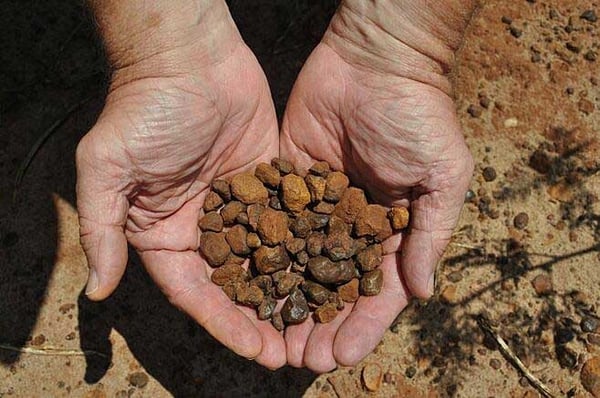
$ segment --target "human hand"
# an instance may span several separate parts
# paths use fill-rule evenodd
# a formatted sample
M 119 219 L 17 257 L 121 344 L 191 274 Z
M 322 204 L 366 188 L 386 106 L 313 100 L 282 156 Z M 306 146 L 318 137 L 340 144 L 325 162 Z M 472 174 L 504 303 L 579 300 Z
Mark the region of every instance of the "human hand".
M 355 185 L 362 186 L 377 204 L 411 206 L 411 224 L 407 235 L 391 237 L 384 245 L 384 283 L 382 292 L 378 296 L 362 297 L 353 305 L 348 305 L 331 324 L 316 324 L 310 319 L 300 325 L 288 327 L 285 334 L 288 362 L 294 366 L 306 366 L 318 372 L 330 371 L 338 364 L 354 365 L 375 348 L 394 319 L 406 305 L 410 294 L 427 299 L 434 292 L 434 267 L 440 258 L 456 224 L 473 170 L 473 161 L 461 133 L 452 99 L 449 95 L 450 85 L 444 75 L 444 58 L 448 56 L 448 50 L 435 57 L 418 52 L 387 33 L 386 21 L 359 17 L 370 12 L 360 0 L 343 2 L 322 42 L 314 51 L 303 68 L 291 94 L 284 117 L 280 147 L 281 156 L 307 168 L 315 161 L 324 160 L 348 174 Z M 392 59 L 383 57 L 391 54 Z
M 147 271 L 172 303 L 187 313 L 217 339 L 238 354 L 274 369 L 286 363 L 284 338 L 266 321 L 259 321 L 252 309 L 235 306 L 219 288 L 210 281 L 211 269 L 197 251 L 199 243 L 198 218 L 211 181 L 253 168 L 258 162 L 270 160 L 278 155 L 278 127 L 267 81 L 257 61 L 242 41 L 227 11 L 217 5 L 201 16 L 211 24 L 200 33 L 164 25 L 179 22 L 171 17 L 159 29 L 185 32 L 187 36 L 180 42 L 173 36 L 163 43 L 158 33 L 150 30 L 146 35 L 154 39 L 148 57 L 139 46 L 130 45 L 137 53 L 121 52 L 125 45 L 119 31 L 114 31 L 115 18 L 128 18 L 127 10 L 111 15 L 99 10 L 101 26 L 103 19 L 111 22 L 104 33 L 111 61 L 116 67 L 104 109 L 95 126 L 81 141 L 77 150 L 77 202 L 80 218 L 81 241 L 89 262 L 90 272 L 86 293 L 91 300 L 103 300 L 115 289 L 124 272 L 127 261 L 127 241 L 138 251 Z M 123 2 L 124 7 L 134 7 L 127 23 L 132 25 L 139 14 L 132 2 Z M 161 19 L 161 8 L 151 17 Z

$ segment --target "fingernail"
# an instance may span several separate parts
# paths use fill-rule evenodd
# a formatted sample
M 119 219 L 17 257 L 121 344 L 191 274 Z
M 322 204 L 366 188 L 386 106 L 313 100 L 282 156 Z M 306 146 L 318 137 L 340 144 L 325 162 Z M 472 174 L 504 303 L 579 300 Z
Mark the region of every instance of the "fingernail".
M 434 296 L 433 295 L 435 291 L 435 272 L 433 272 L 430 276 L 428 282 L 427 288 L 430 296 Z
M 99 286 L 98 277 L 96 272 L 94 268 L 90 268 L 87 285 L 86 287 L 85 294 L 87 295 L 91 294 L 97 290 Z

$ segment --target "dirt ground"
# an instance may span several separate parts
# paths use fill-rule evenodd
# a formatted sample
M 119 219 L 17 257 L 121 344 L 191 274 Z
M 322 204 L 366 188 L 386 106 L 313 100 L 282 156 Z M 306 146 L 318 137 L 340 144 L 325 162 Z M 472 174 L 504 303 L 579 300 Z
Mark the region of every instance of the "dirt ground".
M 593 396 L 582 386 L 582 368 L 589 359 L 600 354 L 600 173 L 598 137 L 600 130 L 600 25 L 587 10 L 600 14 L 599 0 L 487 0 L 472 23 L 453 75 L 458 111 L 477 165 L 460 223 L 438 273 L 438 296 L 427 302 L 413 302 L 399 317 L 374 352 L 354 368 L 342 368 L 321 376 L 288 367 L 272 373 L 229 352 L 168 303 L 130 252 L 130 266 L 116 293 L 103 303 L 90 303 L 82 294 L 88 268 L 78 242 L 74 192 L 75 175 L 73 157 L 77 142 L 92 124 L 102 107 L 107 72 L 99 45 L 79 0 L 0 2 L 0 36 L 3 42 L 0 66 L 0 341 L 0 396 L 31 397 L 192 397 L 337 397 L 536 397 L 540 394 L 499 350 L 497 344 L 476 322 L 483 315 L 528 369 L 556 396 L 581 397 Z M 255 50 L 272 86 L 279 116 L 298 69 L 320 36 L 335 8 L 335 1 L 229 1 L 246 42 Z M 365 372 L 382 378 L 375 391 L 368 391 L 363 380 Z M 38 146 L 37 152 L 23 174 L 30 153 Z

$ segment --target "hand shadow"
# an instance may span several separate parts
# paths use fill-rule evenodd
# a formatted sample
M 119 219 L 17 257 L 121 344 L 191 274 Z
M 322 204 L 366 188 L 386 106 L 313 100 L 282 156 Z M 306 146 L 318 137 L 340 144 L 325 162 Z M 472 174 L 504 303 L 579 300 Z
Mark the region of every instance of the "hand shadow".
M 109 334 L 113 328 L 122 335 L 133 355 L 151 376 L 176 397 L 185 396 L 301 396 L 316 376 L 309 371 L 287 368 L 272 372 L 255 363 L 239 357 L 220 344 L 191 319 L 171 305 L 146 273 L 135 253 L 130 251 L 130 261 L 125 275 L 117 291 L 106 300 L 98 303 L 89 301 L 82 292 L 79 298 L 79 326 L 81 350 L 103 353 L 106 357 L 91 353 L 86 356 L 87 367 L 85 377 L 86 383 L 96 383 L 105 375 L 110 366 L 113 355 Z

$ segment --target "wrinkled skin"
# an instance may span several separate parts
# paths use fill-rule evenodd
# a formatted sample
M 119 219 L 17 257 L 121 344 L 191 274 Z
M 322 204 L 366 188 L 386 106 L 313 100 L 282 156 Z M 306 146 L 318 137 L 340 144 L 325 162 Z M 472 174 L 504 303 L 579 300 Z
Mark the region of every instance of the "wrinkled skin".
M 234 305 L 217 286 L 209 281 L 210 268 L 197 252 L 199 237 L 197 222 L 204 198 L 213 179 L 226 177 L 244 170 L 253 169 L 258 162 L 267 161 L 278 155 L 278 127 L 266 78 L 253 55 L 240 40 L 228 55 L 215 64 L 200 65 L 192 72 L 171 73 L 164 77 L 160 74 L 120 82 L 114 80 L 103 111 L 96 125 L 82 140 L 77 151 L 78 184 L 77 191 L 82 241 L 91 270 L 87 291 L 88 297 L 94 300 L 104 299 L 115 289 L 124 272 L 127 260 L 127 240 L 138 251 L 148 272 L 174 305 L 186 312 L 225 345 L 240 355 L 251 358 L 270 368 L 282 367 L 286 363 L 284 340 L 267 321 L 258 321 L 254 311 Z M 135 75 L 135 64 L 127 72 L 127 76 Z
M 343 170 L 350 176 L 353 183 L 366 189 L 374 200 L 385 205 L 399 204 L 410 206 L 412 219 L 409 232 L 403 237 L 397 235 L 384 243 L 385 255 L 382 267 L 385 276 L 383 289 L 379 296 L 360 298 L 354 305 L 348 304 L 342 314 L 329 324 L 315 324 L 312 320 L 286 329 L 287 361 L 294 366 L 306 366 L 317 372 L 330 371 L 338 365 L 353 365 L 374 349 L 399 312 L 406 306 L 409 296 L 429 297 L 433 291 L 433 270 L 454 230 L 473 169 L 473 162 L 460 131 L 452 99 L 443 91 L 433 85 L 408 79 L 397 73 L 354 66 L 326 43 L 320 43 L 303 68 L 290 97 L 283 122 L 280 147 L 282 156 L 305 167 L 318 160 L 326 160 L 335 169 Z

